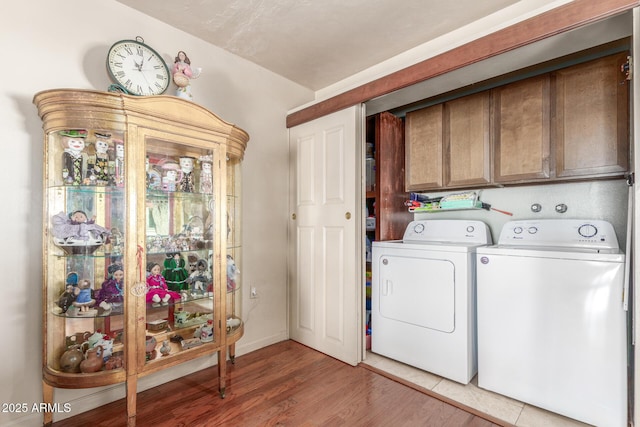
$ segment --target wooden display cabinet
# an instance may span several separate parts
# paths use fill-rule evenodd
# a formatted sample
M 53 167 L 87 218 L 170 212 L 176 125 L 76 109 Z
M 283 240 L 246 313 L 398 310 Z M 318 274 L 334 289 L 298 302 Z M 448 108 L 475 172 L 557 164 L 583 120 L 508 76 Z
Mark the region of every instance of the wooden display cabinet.
M 88 388 L 126 382 L 128 426 L 135 426 L 137 379 L 201 356 L 218 353 L 218 388 L 222 398 L 225 394 L 227 347 L 233 362 L 236 343 L 244 333 L 240 312 L 240 285 L 238 273 L 241 264 L 240 203 L 240 165 L 249 137 L 247 133 L 194 103 L 172 96 L 138 97 L 116 93 L 65 89 L 40 92 L 34 98 L 44 129 L 43 330 L 43 402 L 53 403 L 54 388 Z M 52 413 L 44 414 L 44 425 L 52 424 Z

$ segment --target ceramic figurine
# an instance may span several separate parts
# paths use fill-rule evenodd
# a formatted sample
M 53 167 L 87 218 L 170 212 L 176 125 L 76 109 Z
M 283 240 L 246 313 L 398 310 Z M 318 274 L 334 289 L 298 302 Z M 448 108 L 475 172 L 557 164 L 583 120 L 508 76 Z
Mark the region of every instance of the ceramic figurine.
M 172 70 L 173 80 L 177 87 L 176 96 L 192 101 L 193 99 L 190 82 L 193 79 L 198 78 L 201 72 L 201 68 L 191 68 L 191 62 L 187 55 L 184 51 L 179 51 L 175 58 Z
M 150 164 L 150 160 L 147 155 L 145 164 L 146 176 L 146 185 L 148 189 L 153 190 L 160 190 L 162 187 L 162 177 L 160 173 L 154 166 Z
M 182 171 L 178 163 L 174 161 L 168 161 L 161 164 L 162 174 L 162 190 L 169 192 L 172 192 L 177 190 L 178 183 L 180 183 L 182 179 Z
M 108 312 L 115 308 L 121 308 L 124 297 L 124 273 L 122 265 L 115 263 L 109 266 L 107 270 L 108 276 L 106 280 L 102 283 L 101 289 L 98 292 L 96 299 L 96 303 L 99 307 Z
M 183 308 L 179 308 L 175 313 L 174 318 L 175 316 L 175 322 L 177 326 L 184 326 L 186 323 L 189 317 L 189 313 L 185 311 L 183 311 Z
M 209 342 L 213 341 L 213 321 L 208 319 L 207 323 L 197 328 L 194 333 L 194 338 L 199 338 L 203 342 Z
M 200 156 L 201 170 L 199 178 L 199 192 L 206 194 L 213 194 L 213 188 L 212 165 L 211 156 Z
M 170 252 L 166 254 L 166 258 L 164 262 L 164 268 L 162 271 L 162 275 L 166 280 L 167 285 L 169 289 L 178 292 L 189 289 L 189 285 L 186 281 L 188 277 L 188 273 L 186 269 L 186 263 L 180 252 Z
M 236 284 L 237 276 L 241 273 L 237 267 L 234 260 L 231 255 L 227 254 L 227 291 L 232 291 L 236 289 Z
M 176 301 L 181 299 L 181 295 L 179 293 L 169 290 L 165 279 L 161 273 L 162 270 L 159 264 L 152 262 L 148 264 L 147 269 L 148 273 L 146 281 L 147 286 L 146 301 L 148 303 L 152 303 L 153 308 L 162 305 L 168 305 L 169 301 L 173 300 Z
M 180 168 L 182 172 L 182 176 L 179 182 L 178 190 L 184 192 L 194 192 L 194 178 L 193 174 L 194 162 L 195 158 L 188 156 L 183 156 L 179 158 L 179 162 Z
M 95 132 L 96 140 L 95 145 L 95 155 L 89 157 L 88 161 L 87 174 L 85 181 L 88 185 L 94 185 L 103 186 L 108 185 L 112 178 L 109 173 L 109 162 L 110 160 L 108 152 L 111 147 L 111 135 L 107 133 L 101 133 Z
M 124 155 L 125 157 L 124 148 L 124 142 L 121 140 L 114 140 L 115 148 L 115 157 L 113 175 L 111 182 L 118 187 L 124 187 Z
M 155 337 L 151 336 L 146 336 L 145 341 L 145 348 L 146 360 L 151 360 L 155 359 L 156 356 L 156 352 L 155 348 L 157 344 L 157 341 Z
M 124 237 L 120 231 L 117 227 L 113 227 L 110 232 L 111 250 L 111 256 L 119 256 L 123 254 L 124 248 Z
M 65 290 L 58 300 L 57 304 L 60 309 L 62 313 L 66 313 L 71 306 L 75 299 L 74 287 L 73 284 L 67 283 Z
M 90 281 L 85 279 L 86 280 L 82 280 L 74 290 L 75 298 L 73 305 L 79 308 L 80 312 L 86 312 L 95 305 L 96 301 L 93 295 L 93 289 L 91 289 L 91 285 Z
M 170 354 L 171 350 L 170 343 L 169 345 L 169 340 L 164 340 L 160 349 L 160 352 L 162 356 L 166 356 Z
M 68 130 L 60 132 L 64 149 L 63 155 L 62 174 L 62 178 L 65 185 L 79 185 L 83 184 L 84 173 L 86 172 L 86 165 L 85 140 L 87 134 L 87 130 L 74 129 L 76 130 Z

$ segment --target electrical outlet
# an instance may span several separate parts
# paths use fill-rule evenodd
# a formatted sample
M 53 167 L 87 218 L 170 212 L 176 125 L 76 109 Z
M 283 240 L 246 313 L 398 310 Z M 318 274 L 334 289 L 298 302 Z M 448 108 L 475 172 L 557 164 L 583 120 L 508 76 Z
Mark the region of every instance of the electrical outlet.
M 258 292 L 256 287 L 251 287 L 250 292 L 250 298 L 258 298 Z

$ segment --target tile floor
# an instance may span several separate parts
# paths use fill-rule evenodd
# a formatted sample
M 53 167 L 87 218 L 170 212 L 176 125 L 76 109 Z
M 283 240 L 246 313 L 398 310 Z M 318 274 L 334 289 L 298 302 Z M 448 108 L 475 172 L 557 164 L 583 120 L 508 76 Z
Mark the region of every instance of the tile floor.
M 476 377 L 466 386 L 368 351 L 364 363 L 378 369 L 466 405 L 504 421 L 519 427 L 588 427 L 588 425 L 541 409 L 483 389 L 478 388 Z

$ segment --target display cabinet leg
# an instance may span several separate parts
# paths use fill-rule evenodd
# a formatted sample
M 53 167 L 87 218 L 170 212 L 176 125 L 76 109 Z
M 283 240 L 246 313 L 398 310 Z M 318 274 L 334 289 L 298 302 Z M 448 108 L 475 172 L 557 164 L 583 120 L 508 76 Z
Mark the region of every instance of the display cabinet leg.
M 48 408 L 52 406 L 53 400 L 53 387 L 47 384 L 43 380 L 43 402 L 46 403 Z M 53 421 L 53 414 L 50 410 L 43 413 L 43 426 L 51 426 Z
M 235 343 L 230 345 L 229 346 L 229 357 L 232 364 L 235 364 Z

